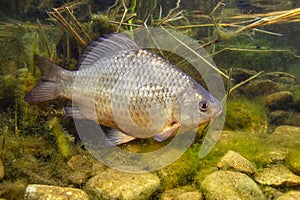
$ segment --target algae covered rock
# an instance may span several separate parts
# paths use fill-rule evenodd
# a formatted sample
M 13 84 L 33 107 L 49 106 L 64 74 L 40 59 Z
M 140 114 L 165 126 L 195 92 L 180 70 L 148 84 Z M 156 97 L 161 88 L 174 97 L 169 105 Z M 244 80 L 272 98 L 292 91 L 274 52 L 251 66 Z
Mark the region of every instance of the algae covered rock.
M 228 101 L 227 104 L 226 110 L 226 114 L 225 127 L 230 129 L 233 130 L 244 130 L 257 131 L 265 124 L 267 120 L 266 111 L 264 105 L 261 103 L 256 101 L 252 101 L 242 98 L 237 98 Z
M 231 170 L 243 173 L 250 174 L 254 174 L 255 172 L 255 168 L 252 163 L 245 158 L 239 154 L 235 152 L 230 150 L 225 154 L 217 164 L 217 167 L 224 170 Z
M 288 84 L 293 83 L 296 81 L 296 77 L 295 76 L 285 72 L 277 71 L 275 71 L 273 72 L 264 73 L 266 74 L 262 75 L 262 78 L 269 79 L 276 82 L 284 83 Z
M 99 195 L 102 199 L 107 199 L 111 200 L 115 199 L 122 200 L 137 200 L 141 199 L 141 200 L 149 198 L 158 188 L 160 186 L 160 182 L 159 178 L 155 175 L 151 173 L 143 173 L 139 174 L 122 172 L 111 169 L 107 169 L 107 170 L 95 176 L 88 181 L 87 186 L 96 190 Z
M 269 94 L 280 91 L 280 87 L 277 83 L 270 80 L 253 80 L 248 84 L 244 90 L 244 92 L 247 96 L 251 97 L 255 97 Z
M 287 161 L 289 167 L 292 171 L 298 175 L 300 175 L 300 149 L 298 148 L 297 148 L 293 150 L 289 153 Z
M 283 125 L 282 126 L 278 126 L 274 131 L 273 134 L 280 135 L 289 135 L 293 136 L 294 135 L 299 135 L 300 137 L 300 127 L 293 126 Z
M 55 200 L 59 199 L 64 200 L 79 200 L 77 199 L 84 200 L 88 200 L 89 198 L 87 194 L 82 190 L 73 188 L 66 187 L 62 187 L 46 185 L 31 184 L 27 186 L 24 197 L 25 200 L 38 200 L 42 199 Z
M 184 186 L 182 187 L 175 188 L 173 189 L 167 190 L 162 194 L 160 199 L 163 200 L 187 200 L 185 199 L 192 200 L 202 200 L 203 198 L 203 197 L 202 193 L 195 188 L 196 187 L 190 186 Z
M 279 186 L 285 185 L 286 186 L 291 186 L 300 185 L 300 177 L 291 172 L 286 166 L 282 165 L 276 165 L 278 166 L 273 166 L 261 169 L 255 174 L 255 181 L 257 181 L 259 183 L 264 185 Z
M 235 83 L 239 83 L 246 80 L 247 79 L 253 76 L 258 73 L 256 71 L 243 68 L 234 68 L 232 72 L 232 78 L 234 79 Z
M 276 199 L 277 200 L 299 200 L 300 198 L 300 191 L 290 191 L 285 194 Z
M 259 199 L 261 200 L 265 199 L 265 198 L 261 190 L 257 185 L 251 178 L 244 174 L 237 172 L 225 171 L 221 170 L 213 173 L 207 176 L 201 184 L 205 198 L 205 199 L 210 200 L 223 200 L 240 199 L 255 200 Z
M 267 106 L 268 106 L 272 109 L 289 109 L 291 106 L 293 102 L 293 94 L 289 91 L 279 91 L 281 92 L 276 92 L 268 95 L 264 97 L 264 100 Z
M 284 163 L 287 158 L 287 152 L 280 150 L 273 150 L 275 151 L 266 152 L 259 154 L 257 157 L 263 165 L 268 165 L 275 164 Z
M 276 111 L 272 111 L 269 115 L 270 123 L 276 125 L 280 125 L 285 124 L 286 121 L 289 117 L 290 113 L 288 111 L 282 110 L 274 110 Z

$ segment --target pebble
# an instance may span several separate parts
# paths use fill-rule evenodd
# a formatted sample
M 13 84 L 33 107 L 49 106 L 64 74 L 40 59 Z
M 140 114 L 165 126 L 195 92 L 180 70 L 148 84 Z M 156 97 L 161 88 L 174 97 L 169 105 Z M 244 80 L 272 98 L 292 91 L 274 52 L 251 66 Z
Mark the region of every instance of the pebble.
M 234 68 L 232 72 L 232 77 L 237 85 L 239 83 L 243 81 L 244 81 L 249 78 L 255 75 L 256 73 L 257 75 L 257 72 L 253 70 L 250 70 L 242 68 Z
M 162 194 L 160 199 L 163 200 L 198 200 L 202 200 L 203 198 L 203 197 L 202 193 L 195 188 L 196 187 L 190 186 L 184 186 L 182 187 L 175 188 L 173 189 L 167 190 Z
M 134 173 L 130 173 L 122 172 L 115 170 L 111 169 L 107 169 L 90 179 L 87 184 L 88 187 L 92 188 L 98 192 L 101 198 L 105 199 L 114 200 L 118 199 L 119 200 L 140 200 L 147 199 L 158 189 L 160 185 L 160 181 L 158 177 L 151 173 L 139 173 L 141 174 Z
M 73 188 L 66 187 L 62 187 L 46 185 L 31 184 L 27 186 L 24 197 L 25 200 L 44 200 L 42 199 L 49 200 L 79 200 L 77 199 L 84 200 L 88 200 L 89 198 L 87 194 L 82 190 Z
M 279 126 L 274 130 L 273 134 L 276 134 L 289 136 L 298 135 L 300 136 L 300 127 L 295 126 L 281 125 L 283 126 Z
M 279 91 L 281 92 L 276 92 L 268 95 L 264 97 L 264 101 L 266 105 L 270 107 L 270 108 L 274 110 L 278 109 L 282 110 L 289 109 L 291 105 L 293 102 L 293 94 L 289 91 Z
M 217 167 L 220 169 L 226 170 L 235 171 L 248 174 L 254 174 L 255 172 L 255 168 L 252 163 L 242 156 L 236 152 L 229 150 L 221 159 L 217 164 Z
M 248 84 L 244 90 L 244 93 L 249 96 L 251 97 L 255 97 L 259 96 L 266 95 L 276 92 L 280 91 L 280 86 L 276 83 L 270 80 L 253 80 Z
M 300 198 L 300 191 L 291 191 L 287 192 L 286 194 L 284 194 L 275 200 L 299 200 Z
M 281 164 L 279 165 L 273 166 L 265 168 L 260 169 L 255 175 L 254 177 L 255 181 L 259 183 L 264 185 L 277 186 L 295 186 L 300 185 L 300 177 L 296 175 L 292 172 L 285 166 Z
M 269 115 L 271 125 L 272 124 L 278 125 L 282 125 L 285 124 L 286 121 L 289 117 L 289 111 L 281 110 L 274 110 L 276 111 L 272 111 Z
M 261 200 L 265 200 L 263 193 L 256 183 L 249 177 L 245 174 L 237 172 L 227 171 L 220 170 L 209 175 L 205 178 L 201 185 L 203 189 L 204 196 L 206 200 L 223 200 L 238 199 L 257 200 L 257 199 Z
M 276 72 L 272 72 L 264 73 L 266 74 L 262 75 L 262 78 L 269 79 L 273 81 L 283 83 L 290 84 L 295 82 L 296 81 L 296 77 L 292 75 L 285 72 L 275 71 Z

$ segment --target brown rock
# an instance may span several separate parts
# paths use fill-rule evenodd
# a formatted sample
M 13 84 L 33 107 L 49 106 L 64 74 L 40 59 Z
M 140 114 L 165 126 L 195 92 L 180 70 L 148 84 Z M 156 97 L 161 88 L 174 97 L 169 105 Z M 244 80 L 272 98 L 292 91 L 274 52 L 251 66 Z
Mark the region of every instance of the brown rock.
M 239 154 L 235 152 L 230 150 L 225 154 L 217 164 L 217 167 L 224 170 L 228 170 L 240 172 L 248 174 L 254 174 L 255 172 L 255 168 L 250 161 L 249 161 L 245 158 Z
M 24 197 L 25 200 L 39 200 L 43 199 L 52 200 L 79 200 L 77 199 L 84 200 L 88 200 L 89 198 L 87 194 L 82 190 L 73 188 L 66 187 L 62 187 L 46 185 L 31 184 L 27 186 Z
M 227 171 L 220 170 L 209 175 L 205 178 L 201 185 L 202 186 L 204 195 L 206 200 L 216 200 L 235 199 L 260 200 L 264 200 L 265 198 L 261 190 L 255 182 L 249 177 L 243 173 Z
M 289 191 L 289 192 L 283 195 L 276 199 L 277 200 L 299 200 L 300 198 L 300 191 Z
M 300 185 L 300 177 L 291 172 L 288 168 L 283 165 L 276 165 L 278 166 L 274 166 L 266 168 L 260 169 L 255 175 L 255 181 L 264 185 L 280 186 L 284 185 L 287 186 L 291 186 Z
M 291 105 L 293 102 L 293 95 L 291 92 L 287 91 L 279 91 L 281 92 L 276 92 L 268 95 L 264 97 L 264 100 L 267 106 L 268 106 L 272 109 L 277 109 L 281 110 L 285 109 L 289 109 Z
M 185 186 L 176 188 L 168 190 L 164 191 L 161 197 L 161 200 L 187 200 L 185 199 L 192 200 L 202 200 L 203 198 L 203 197 L 202 193 L 192 186 Z
M 285 72 L 281 72 L 277 71 L 278 72 L 269 72 L 263 75 L 262 74 L 262 78 L 269 79 L 276 82 L 287 83 L 294 83 L 296 81 L 296 77 L 292 75 Z
M 269 94 L 280 91 L 280 86 L 276 83 L 270 80 L 253 80 L 248 84 L 244 90 L 244 93 L 249 96 L 251 97 L 255 97 Z

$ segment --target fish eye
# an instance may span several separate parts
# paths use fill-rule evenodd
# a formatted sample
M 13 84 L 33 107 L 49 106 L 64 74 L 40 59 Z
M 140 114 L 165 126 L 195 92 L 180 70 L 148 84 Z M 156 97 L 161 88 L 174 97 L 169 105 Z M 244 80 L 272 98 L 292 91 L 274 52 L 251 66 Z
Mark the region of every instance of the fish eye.
M 199 106 L 200 110 L 204 112 L 208 110 L 209 105 L 208 101 L 204 100 L 203 100 L 199 102 Z

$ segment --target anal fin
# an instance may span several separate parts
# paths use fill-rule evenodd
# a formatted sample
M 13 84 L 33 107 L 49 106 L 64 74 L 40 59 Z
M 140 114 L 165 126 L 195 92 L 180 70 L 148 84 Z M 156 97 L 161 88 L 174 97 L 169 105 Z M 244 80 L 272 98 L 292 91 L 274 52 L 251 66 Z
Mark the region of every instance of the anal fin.
M 124 143 L 126 143 L 135 139 L 136 139 L 135 137 L 128 135 L 122 132 L 117 129 L 109 128 L 106 132 L 106 137 L 105 144 L 108 146 L 115 146 Z

